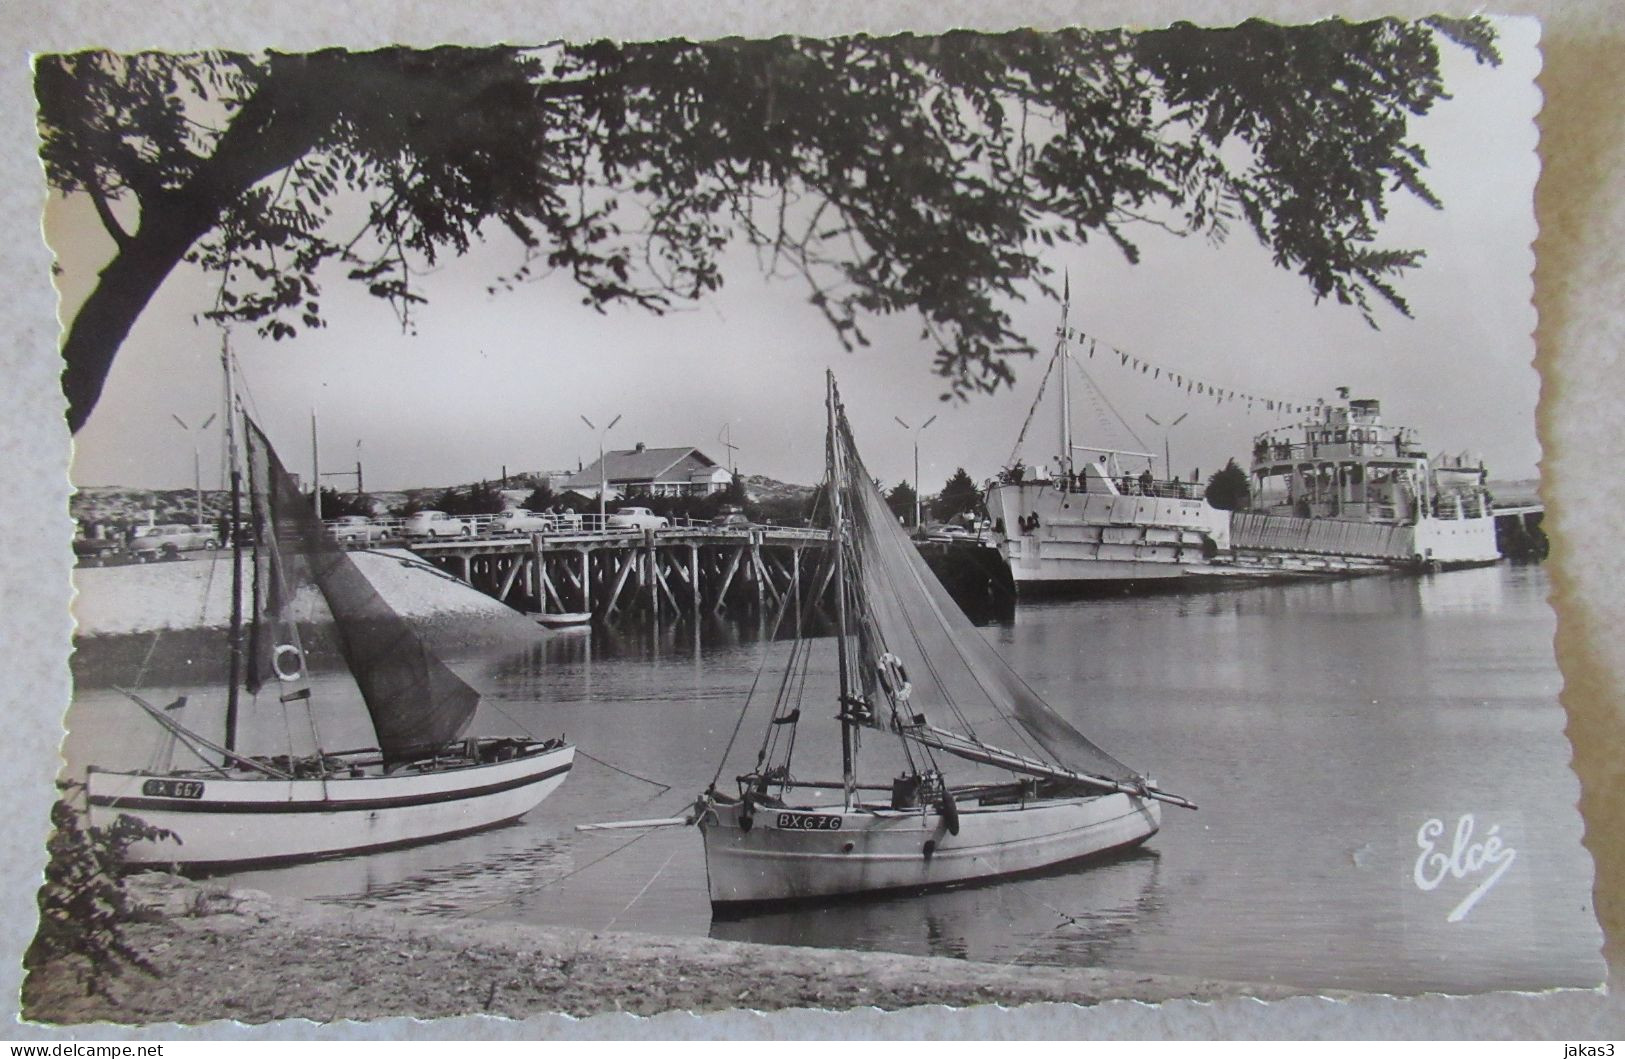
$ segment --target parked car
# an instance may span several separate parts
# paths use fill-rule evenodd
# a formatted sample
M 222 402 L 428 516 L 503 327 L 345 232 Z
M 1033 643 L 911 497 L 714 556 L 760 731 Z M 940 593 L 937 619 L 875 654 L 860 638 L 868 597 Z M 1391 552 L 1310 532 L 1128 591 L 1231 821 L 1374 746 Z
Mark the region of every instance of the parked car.
M 749 528 L 753 525 L 750 520 L 741 509 L 735 506 L 722 508 L 712 519 L 710 524 L 714 527 L 725 528 Z
M 611 529 L 656 529 L 665 528 L 670 525 L 669 519 L 654 514 L 650 509 L 643 507 L 622 507 L 607 518 L 607 527 Z
M 553 516 L 524 509 L 516 509 L 499 514 L 490 524 L 489 529 L 492 535 L 515 534 L 525 534 L 537 532 L 553 532 L 558 524 Z
M 100 566 L 116 558 L 122 550 L 123 540 L 116 536 L 103 536 L 99 537 L 81 536 L 74 539 L 72 547 L 79 563 L 88 566 Z
M 433 510 L 424 510 L 407 517 L 403 526 L 403 535 L 408 539 L 436 539 L 446 537 L 471 537 L 475 534 L 472 524 L 464 519 L 454 517 L 443 511 Z
M 976 540 L 976 534 L 965 526 L 954 524 L 947 524 L 928 528 L 927 539 L 934 542 L 952 543 L 957 542 L 970 542 Z
M 367 516 L 340 516 L 332 521 L 329 532 L 341 543 L 368 543 L 387 539 L 390 534 L 388 528 L 376 524 Z
M 130 553 L 138 561 L 146 562 L 159 558 L 176 557 L 183 551 L 218 548 L 220 544 L 217 532 L 213 527 L 182 524 L 162 524 L 139 529 L 129 546 Z

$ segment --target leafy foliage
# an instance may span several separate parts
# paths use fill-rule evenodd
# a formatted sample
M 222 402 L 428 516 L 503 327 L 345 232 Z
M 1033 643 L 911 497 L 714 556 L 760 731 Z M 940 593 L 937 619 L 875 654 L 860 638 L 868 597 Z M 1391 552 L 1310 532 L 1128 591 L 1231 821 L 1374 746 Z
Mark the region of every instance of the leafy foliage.
M 53 830 L 47 844 L 49 858 L 38 898 L 40 921 L 36 935 L 25 956 L 25 964 L 31 971 L 50 961 L 77 956 L 72 969 L 89 993 L 103 993 L 108 976 L 120 974 L 129 965 L 154 974 L 154 967 L 124 940 L 123 927 L 137 912 L 119 874 L 126 851 L 137 841 L 175 838 L 171 832 L 149 826 L 134 817 L 121 814 L 109 829 L 86 825 L 79 809 L 69 800 L 78 784 L 68 783 L 63 797 L 53 804 L 51 815 Z
M 887 505 L 892 513 L 909 524 L 914 523 L 917 493 L 914 487 L 907 481 L 901 481 L 888 492 L 885 497 Z
M 373 513 L 373 500 L 363 494 L 349 493 L 342 493 L 335 489 L 323 487 L 320 492 L 321 501 L 320 508 L 324 520 L 347 516 L 365 516 L 370 517 Z
M 735 470 L 720 495 L 720 503 L 742 506 L 749 504 L 749 497 L 745 485 L 745 477 Z
M 550 486 L 545 481 L 535 487 L 532 491 L 519 506 L 524 509 L 536 512 L 545 511 L 555 503 L 557 498 Z
M 391 516 L 399 518 L 407 518 L 425 509 L 426 505 L 416 496 L 407 496 L 400 504 L 391 506 L 388 511 Z
M 1352 305 L 1372 320 L 1372 297 L 1405 311 L 1395 278 L 1418 263 L 1422 251 L 1378 246 L 1378 227 L 1396 190 L 1435 202 L 1420 176 L 1426 162 L 1406 126 L 1444 96 L 1436 44 L 1441 34 L 1494 63 L 1493 33 L 1483 20 L 1387 21 L 1284 27 L 1257 21 L 1222 31 L 1179 25 L 1159 30 L 740 40 L 245 55 L 230 52 L 48 55 L 36 60 L 43 162 L 53 187 L 89 197 L 119 250 L 69 329 L 65 383 L 74 428 L 90 413 L 117 348 L 160 281 L 183 257 L 222 275 L 214 318 L 252 322 L 272 338 L 323 325 L 319 278 L 330 264 L 394 307 L 405 328 L 423 297 L 417 274 L 503 229 L 517 237 L 521 260 L 492 290 L 559 275 L 574 281 L 588 306 L 631 303 L 659 313 L 720 288 L 722 251 L 738 241 L 753 247 L 767 272 L 797 278 L 847 349 L 868 344 L 864 320 L 914 310 L 951 396 L 996 388 L 1012 379 L 1010 356 L 1033 352 L 1007 308 L 1048 275 L 1040 256 L 1052 245 L 1103 237 L 1137 261 L 1136 225 L 1221 240 L 1241 222 L 1319 297 Z
M 936 518 L 945 520 L 964 513 L 973 513 L 981 509 L 982 503 L 982 492 L 965 469 L 961 467 L 950 478 L 932 504 L 932 511 Z
M 455 516 L 501 513 L 505 508 L 505 501 L 500 491 L 488 483 L 483 481 L 463 489 L 449 488 L 443 491 L 429 507 L 433 510 L 440 510 Z
M 1225 510 L 1244 510 L 1250 505 L 1250 484 L 1248 474 L 1231 458 L 1224 467 L 1209 478 L 1205 491 L 1205 498 L 1212 507 Z

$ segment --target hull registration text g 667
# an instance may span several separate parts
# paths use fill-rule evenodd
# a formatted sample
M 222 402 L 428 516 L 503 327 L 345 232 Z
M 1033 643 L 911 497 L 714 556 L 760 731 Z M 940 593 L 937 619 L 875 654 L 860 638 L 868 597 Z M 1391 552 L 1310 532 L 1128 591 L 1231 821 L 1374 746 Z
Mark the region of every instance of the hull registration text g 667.
M 204 782 L 161 778 L 154 778 L 144 781 L 142 788 L 143 795 L 198 800 L 202 798 L 205 790 Z

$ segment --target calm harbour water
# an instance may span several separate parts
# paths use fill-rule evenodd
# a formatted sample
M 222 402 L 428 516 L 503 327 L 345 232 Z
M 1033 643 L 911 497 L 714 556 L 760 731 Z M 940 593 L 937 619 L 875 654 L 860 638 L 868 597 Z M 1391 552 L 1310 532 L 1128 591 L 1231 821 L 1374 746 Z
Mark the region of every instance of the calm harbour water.
M 231 876 L 234 885 L 415 914 L 883 950 L 1003 962 L 1091 966 L 1302 986 L 1413 993 L 1594 986 L 1604 975 L 1567 743 L 1544 568 L 1505 565 L 1425 576 L 1246 587 L 1204 594 L 1022 604 L 1011 621 L 981 630 L 1034 686 L 1100 744 L 1202 806 L 1198 813 L 1167 807 L 1162 831 L 1139 853 L 1086 868 L 929 895 L 891 898 L 712 922 L 700 838 L 691 828 L 578 834 L 575 823 L 677 815 L 710 781 L 765 650 L 756 623 L 679 624 L 655 631 L 553 633 L 527 653 L 451 660 L 486 695 L 479 729 L 505 731 L 509 716 L 540 736 L 564 733 L 587 754 L 673 787 L 667 792 L 583 758 L 560 790 L 515 826 L 430 846 Z M 141 765 L 151 742 L 115 692 L 84 689 L 70 712 L 69 764 Z M 1438 819 L 1445 853 L 1465 813 L 1479 842 L 1493 828 L 1513 862 L 1455 923 L 1447 919 L 1491 872 L 1417 885 L 1418 830 Z M 324 742 L 350 745 L 366 731 L 347 689 L 332 679 L 317 688 Z M 253 718 L 261 736 L 283 736 L 304 722 L 262 710 Z M 154 697 L 190 690 L 196 711 L 215 707 L 219 689 L 151 688 Z M 748 723 L 740 738 L 754 747 L 761 731 Z

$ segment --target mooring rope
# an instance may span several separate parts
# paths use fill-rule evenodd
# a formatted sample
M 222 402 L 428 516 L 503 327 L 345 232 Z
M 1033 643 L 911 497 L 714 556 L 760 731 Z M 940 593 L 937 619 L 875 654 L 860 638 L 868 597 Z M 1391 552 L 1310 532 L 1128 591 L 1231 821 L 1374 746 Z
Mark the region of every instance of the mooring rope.
M 608 931 L 618 919 L 628 911 L 641 899 L 660 876 L 675 857 L 678 851 L 674 849 L 662 864 L 632 899 L 617 913 L 608 920 L 603 929 Z
M 638 774 L 597 757 L 576 746 L 576 754 L 618 773 L 662 789 L 661 793 L 674 789 L 674 785 L 660 782 Z
M 659 829 L 648 829 L 639 832 L 630 839 L 588 862 L 564 874 L 535 886 L 514 892 L 496 901 L 458 913 L 459 918 L 476 915 L 539 893 L 586 871 L 620 853 L 652 834 Z

